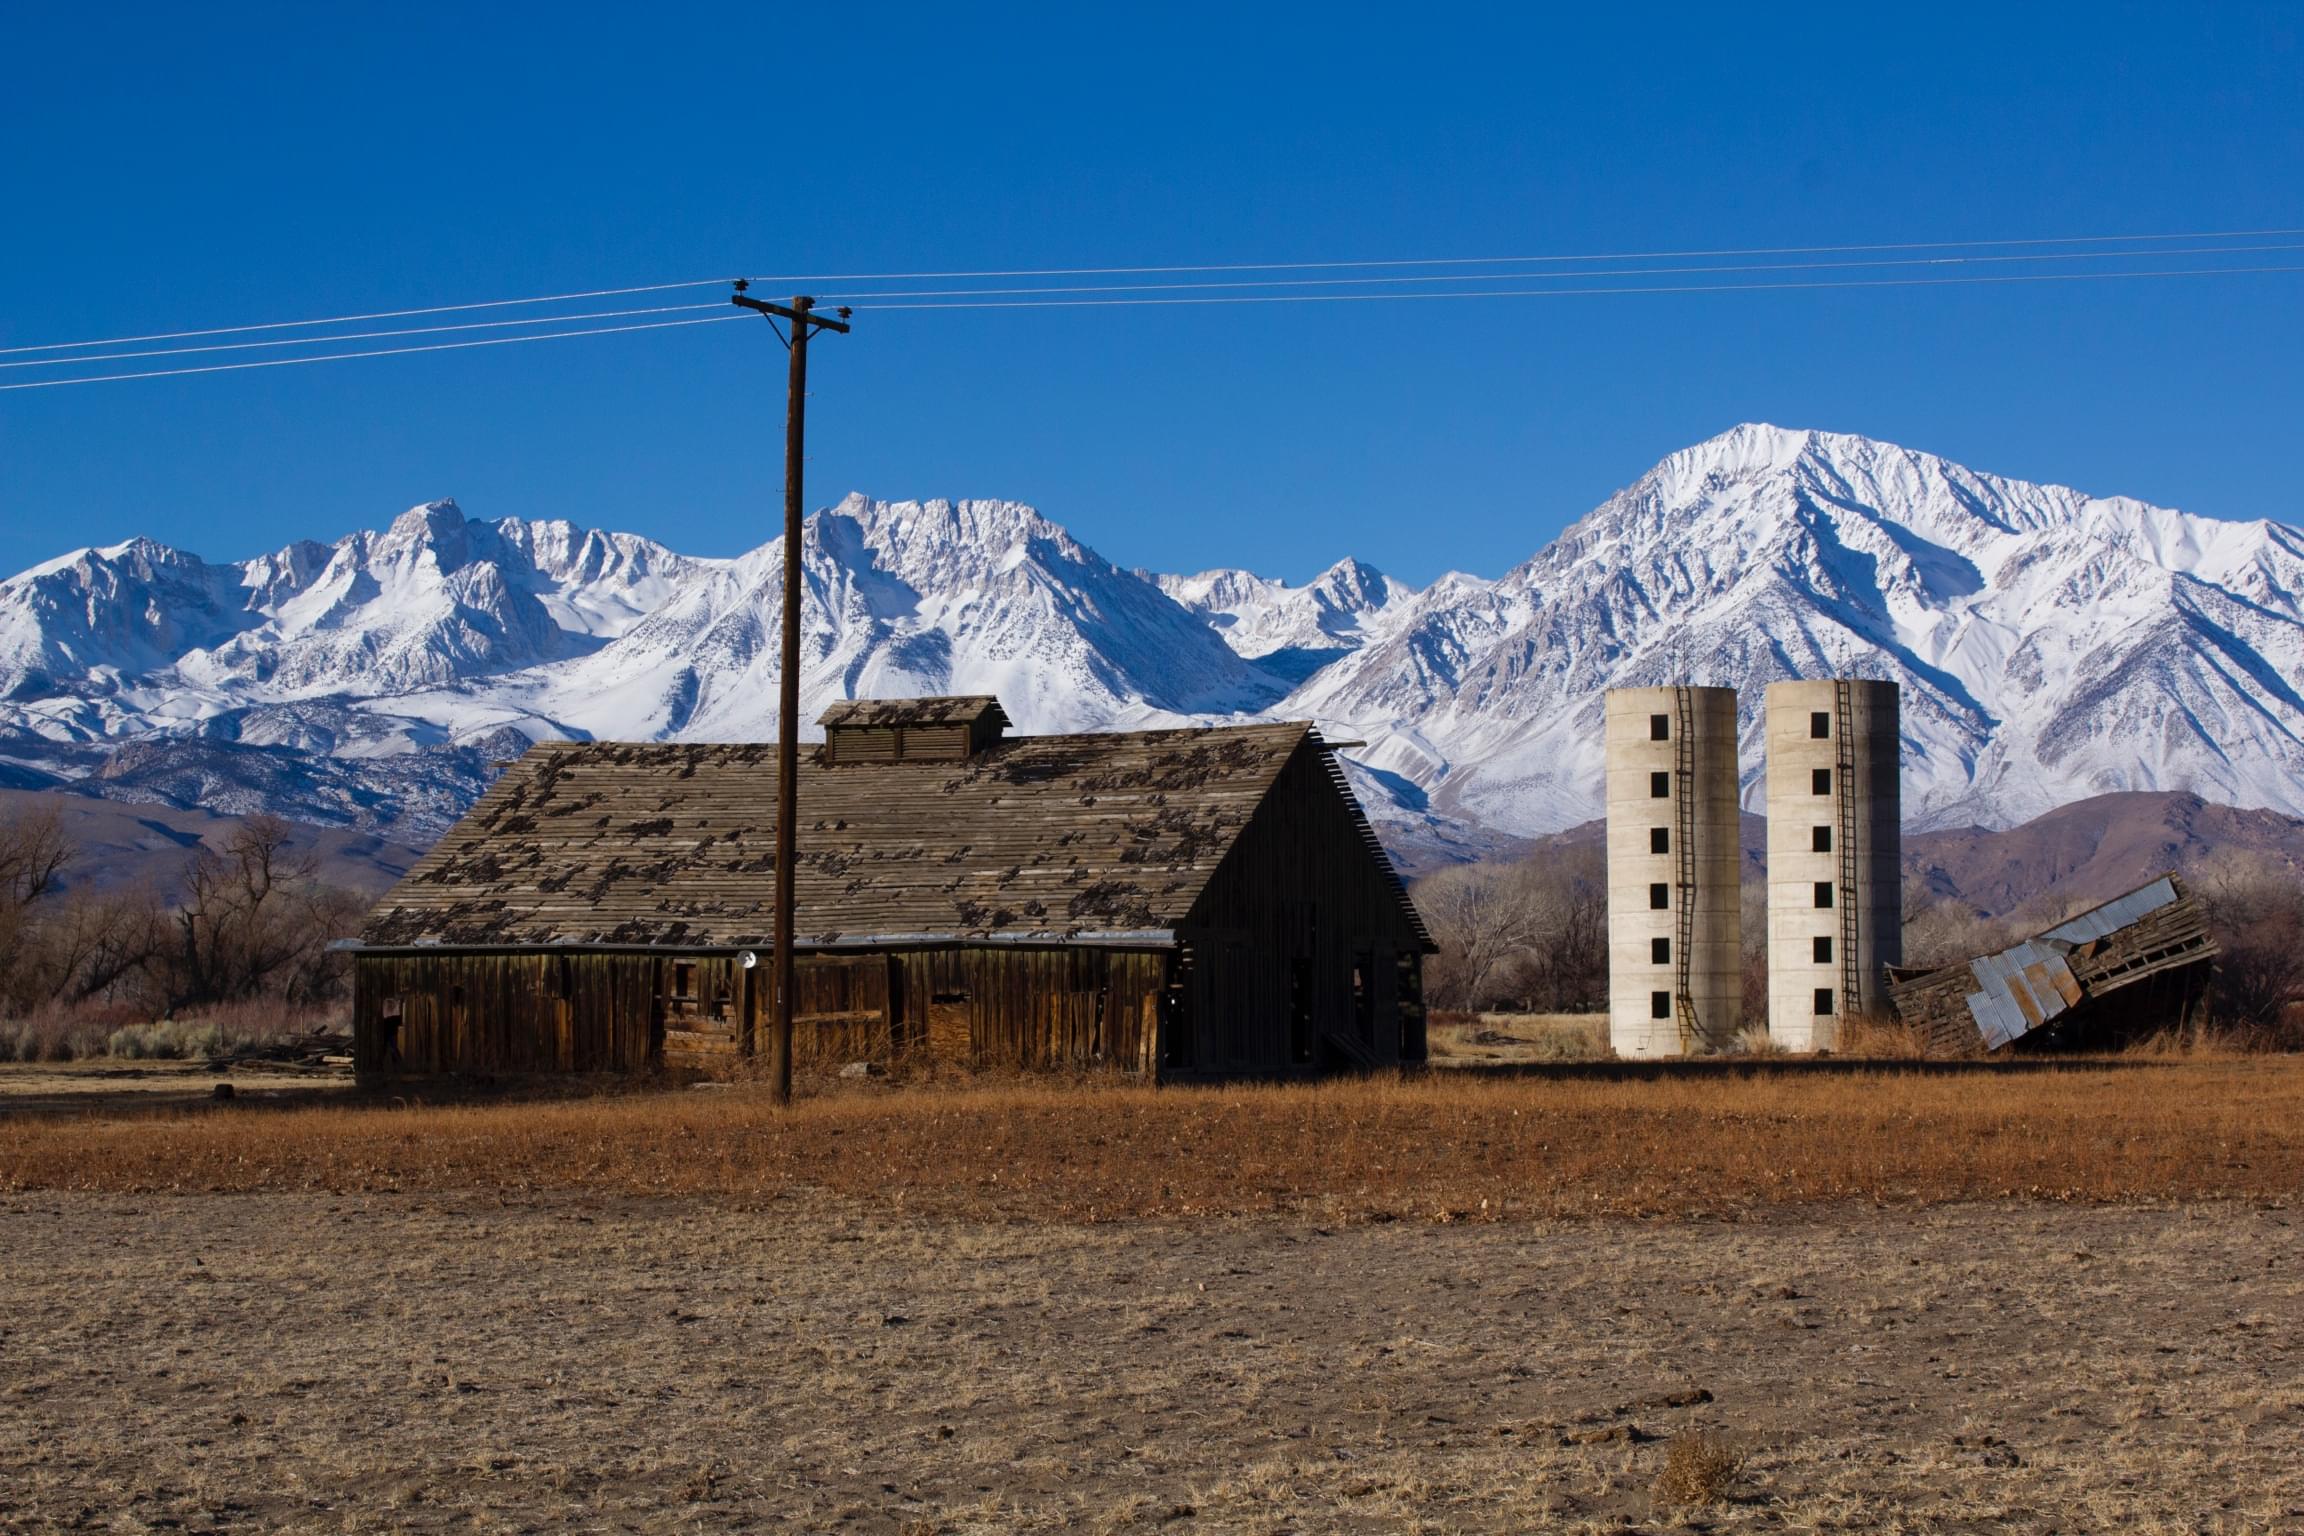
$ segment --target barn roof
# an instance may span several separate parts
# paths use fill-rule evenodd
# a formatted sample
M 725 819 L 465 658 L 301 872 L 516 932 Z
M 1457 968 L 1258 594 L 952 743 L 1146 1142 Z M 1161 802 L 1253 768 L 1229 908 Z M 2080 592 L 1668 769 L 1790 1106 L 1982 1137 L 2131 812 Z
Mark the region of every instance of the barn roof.
M 825 766 L 812 751 L 801 759 L 797 940 L 814 945 L 925 937 L 1022 939 L 1156 934 L 1181 922 L 1292 754 L 1317 733 L 1302 723 L 1008 738 L 966 760 Z M 547 743 L 528 751 L 368 915 L 363 945 L 663 944 L 746 948 L 770 943 L 777 768 L 775 745 Z

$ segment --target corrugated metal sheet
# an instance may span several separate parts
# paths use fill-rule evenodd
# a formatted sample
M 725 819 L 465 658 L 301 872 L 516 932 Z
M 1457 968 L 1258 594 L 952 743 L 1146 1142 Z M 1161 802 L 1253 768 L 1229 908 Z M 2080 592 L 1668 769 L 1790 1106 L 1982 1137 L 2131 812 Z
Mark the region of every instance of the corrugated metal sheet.
M 1975 959 L 1969 966 L 1979 989 L 1967 997 L 1968 1007 L 1988 1048 L 1995 1048 L 2065 1012 L 2079 997 L 2079 987 L 2064 957 L 2070 947 L 2042 937 Z
M 2147 885 L 2125 894 L 2046 931 L 2041 937 L 2061 940 L 2070 946 L 2105 937 L 2140 920 L 2152 912 L 2175 903 L 2180 897 L 2172 878 L 2164 876 Z
M 1968 997 L 1968 1006 L 1988 1047 L 1993 1049 L 2065 1012 L 2079 996 L 2078 985 L 2065 958 L 2070 946 L 2042 936 L 1970 962 L 1979 990 Z

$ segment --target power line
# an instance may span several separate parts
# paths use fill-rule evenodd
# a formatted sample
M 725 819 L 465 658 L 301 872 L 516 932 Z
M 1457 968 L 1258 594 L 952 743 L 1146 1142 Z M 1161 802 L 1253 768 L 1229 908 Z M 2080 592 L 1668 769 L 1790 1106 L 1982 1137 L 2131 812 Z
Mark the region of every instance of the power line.
M 1225 295 L 1188 297 L 994 300 L 947 303 L 852 304 L 859 313 L 932 310 L 1060 308 L 1443 300 L 1512 297 L 1553 297 L 1687 294 L 2010 284 L 2222 276 L 2304 272 L 2304 265 L 2268 265 L 2260 266 L 2101 273 L 2065 273 L 1929 278 L 1856 279 L 1822 282 L 1654 285 L 1593 288 L 1493 289 L 1456 292 Z
M 893 298 L 947 298 L 1025 295 L 1197 291 L 1380 284 L 1388 285 L 1495 282 L 1529 278 L 1583 281 L 1592 278 L 1949 266 L 1994 263 L 2135 259 L 2191 255 L 2248 254 L 2304 250 L 2304 243 L 2278 243 L 2237 246 L 2211 246 L 2153 250 L 2069 252 L 1817 262 L 1600 269 L 1569 273 L 1507 272 L 1470 274 L 1238 280 L 1204 282 L 1053 286 L 1021 288 L 939 289 L 827 295 L 832 298 L 872 305 Z
M 433 306 L 348 315 L 318 319 L 273 322 L 134 336 L 120 336 L 83 341 L 29 345 L 0 348 L 0 355 L 182 339 L 280 329 L 303 328 L 515 306 L 558 302 L 726 284 L 730 279 L 718 278 L 693 281 L 642 285 L 520 298 Z
M 740 315 L 719 314 L 700 318 L 654 322 L 582 330 L 359 351 L 337 354 L 240 362 L 64 379 L 49 379 L 0 385 L 0 391 L 9 391 L 286 366 L 505 345 L 575 337 L 615 334 L 718 323 L 744 318 Z
M 2284 237 L 2304 235 L 2304 227 L 2270 229 L 2008 239 L 1602 253 L 1261 263 L 1098 267 L 812 275 L 766 279 L 777 282 L 827 283 L 831 282 L 1116 275 L 1140 275 L 1466 265 L 1555 264 L 1600 261 L 1685 259 L 1969 249 Z
M 238 342 L 206 342 L 190 346 L 0 361 L 0 369 L 57 368 L 91 363 L 248 350 L 329 345 L 352 341 L 535 326 L 719 309 L 717 304 L 686 304 L 624 309 Z M 1562 275 L 1580 282 L 1591 278 L 1829 270 L 2138 258 L 2147 256 L 2239 254 L 2304 250 L 2304 244 L 2281 243 L 2152 251 L 2093 251 L 1816 262 L 1603 269 Z M 1538 273 L 1498 273 L 1243 280 L 1200 282 L 920 290 L 833 296 L 878 301 L 911 298 L 956 299 L 974 297 L 1196 291 L 1336 286 L 1493 283 L 1545 275 Z
M 443 325 L 231 343 L 209 343 L 195 346 L 117 353 L 104 353 L 0 362 L 0 369 L 59 367 L 98 362 L 256 349 L 337 344 L 346 341 L 554 324 L 615 318 L 721 309 L 716 303 L 637 308 L 498 321 L 466 322 Z
M 1251 294 L 1229 292 L 1205 295 L 1140 297 L 969 299 L 942 302 L 856 303 L 856 310 L 912 311 L 1410 301 L 1532 297 L 1578 297 L 1808 291 L 2113 281 L 2160 278 L 2191 278 L 2304 272 L 2304 264 L 2078 273 L 2071 272 L 1711 284 L 1631 285 L 1608 287 L 1488 288 L 1459 291 Z M 1 384 L 0 392 L 299 365 L 681 327 L 741 318 L 723 314 L 688 319 L 317 355 Z M 348 338 L 320 337 L 307 339 L 318 344 Z M 1510 280 L 1515 274 L 1491 275 L 1489 281 Z M 1228 289 L 1237 285 L 1219 283 L 1204 286 Z M 667 306 L 681 311 L 693 306 Z
M 1286 271 L 1355 270 L 1452 266 L 1555 265 L 1606 261 L 1698 259 L 1936 251 L 2280 238 L 2304 235 L 2304 227 L 2286 228 L 1972 240 L 1500 256 L 1282 262 L 857 273 L 774 277 L 758 281 L 795 284 Z M 323 326 L 716 286 L 732 279 L 716 278 L 638 285 L 325 317 L 0 348 L 0 356 Z

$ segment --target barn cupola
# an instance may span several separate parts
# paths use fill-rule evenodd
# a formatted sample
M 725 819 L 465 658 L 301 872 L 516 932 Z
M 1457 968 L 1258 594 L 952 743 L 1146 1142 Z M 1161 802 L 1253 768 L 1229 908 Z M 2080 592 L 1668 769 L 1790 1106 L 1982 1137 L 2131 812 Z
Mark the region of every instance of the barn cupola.
M 963 761 L 999 742 L 1009 721 L 995 695 L 972 695 L 880 700 L 846 700 L 831 705 L 818 720 L 827 735 L 822 759 L 826 765 L 881 764 L 903 761 Z

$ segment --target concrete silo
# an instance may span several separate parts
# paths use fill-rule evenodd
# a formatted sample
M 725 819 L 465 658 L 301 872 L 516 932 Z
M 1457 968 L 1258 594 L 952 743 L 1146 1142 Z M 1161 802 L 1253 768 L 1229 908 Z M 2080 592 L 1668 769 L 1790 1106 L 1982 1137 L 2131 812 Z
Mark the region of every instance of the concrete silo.
M 1716 686 L 1610 689 L 1605 700 L 1605 737 L 1611 1041 L 1619 1056 L 1693 1055 L 1732 1043 L 1740 1025 L 1741 991 L 1736 693 Z
M 1787 681 L 1768 686 L 1765 698 L 1766 804 L 1768 825 L 1769 1027 L 1774 1043 L 1793 1051 L 1835 1048 L 1841 1018 L 1884 1009 L 1884 967 L 1901 960 L 1900 777 L 1899 691 L 1895 683 L 1866 680 Z

